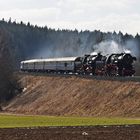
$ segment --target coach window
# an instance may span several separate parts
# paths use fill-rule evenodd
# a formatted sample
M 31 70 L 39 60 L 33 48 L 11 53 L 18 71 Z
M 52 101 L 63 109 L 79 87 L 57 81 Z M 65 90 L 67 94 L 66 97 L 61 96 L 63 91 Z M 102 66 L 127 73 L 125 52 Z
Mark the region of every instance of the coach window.
M 65 67 L 67 67 L 67 63 L 64 63 Z

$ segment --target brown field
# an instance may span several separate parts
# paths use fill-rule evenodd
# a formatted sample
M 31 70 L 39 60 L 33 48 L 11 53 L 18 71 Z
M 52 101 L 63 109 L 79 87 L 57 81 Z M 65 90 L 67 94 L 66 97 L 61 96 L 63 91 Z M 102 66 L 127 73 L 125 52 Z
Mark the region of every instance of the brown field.
M 33 128 L 26 128 L 0 129 L 0 139 L 3 140 L 140 140 L 140 126 L 138 125 L 133 125 L 131 126 L 107 126 L 109 127 L 104 126 L 100 126 L 92 127 L 94 126 L 88 127 L 51 127 Z

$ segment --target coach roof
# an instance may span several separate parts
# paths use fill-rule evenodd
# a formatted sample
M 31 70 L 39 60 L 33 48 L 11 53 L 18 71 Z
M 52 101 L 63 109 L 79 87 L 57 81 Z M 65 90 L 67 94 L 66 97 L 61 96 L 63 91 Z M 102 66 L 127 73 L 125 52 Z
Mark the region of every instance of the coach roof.
M 29 63 L 42 62 L 62 62 L 60 61 L 64 62 L 62 61 L 66 62 L 70 61 L 74 61 L 79 57 L 64 57 L 62 58 L 55 58 L 41 59 L 33 59 L 29 60 L 21 61 L 21 63 Z

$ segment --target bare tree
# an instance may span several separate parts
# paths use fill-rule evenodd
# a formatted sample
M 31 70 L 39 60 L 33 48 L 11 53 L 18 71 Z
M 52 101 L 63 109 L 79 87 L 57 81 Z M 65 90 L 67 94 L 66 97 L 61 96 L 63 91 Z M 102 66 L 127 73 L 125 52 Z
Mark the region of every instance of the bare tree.
M 0 101 L 3 101 L 11 99 L 16 93 L 17 95 L 17 92 L 20 88 L 17 82 L 17 80 L 15 76 L 14 75 L 14 70 L 13 59 L 8 47 L 9 47 L 8 43 L 8 39 L 7 35 L 5 40 L 4 36 L 4 32 L 3 32 L 2 36 L 0 32 Z

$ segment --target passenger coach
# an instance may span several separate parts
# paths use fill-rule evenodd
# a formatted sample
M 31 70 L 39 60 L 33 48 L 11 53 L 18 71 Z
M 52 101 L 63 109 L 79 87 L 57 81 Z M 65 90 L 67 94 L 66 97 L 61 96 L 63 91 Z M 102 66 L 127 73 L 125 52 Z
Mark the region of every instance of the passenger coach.
M 20 69 L 23 71 L 33 72 L 37 71 L 46 72 L 56 71 L 61 72 L 74 72 L 76 68 L 76 66 L 80 65 L 81 64 L 80 57 L 66 57 L 64 58 L 59 58 L 43 59 L 35 59 L 23 61 L 21 62 Z

